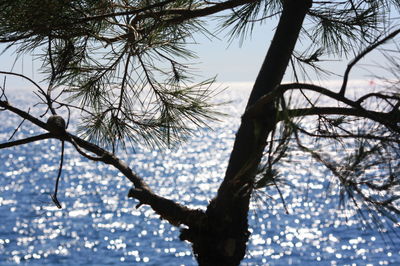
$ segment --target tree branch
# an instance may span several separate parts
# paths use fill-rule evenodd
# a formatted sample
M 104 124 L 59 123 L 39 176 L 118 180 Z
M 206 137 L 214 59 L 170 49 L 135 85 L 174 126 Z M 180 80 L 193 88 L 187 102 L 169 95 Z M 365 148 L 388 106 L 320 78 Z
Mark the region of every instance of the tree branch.
M 137 206 L 138 207 L 143 204 L 150 205 L 155 212 L 165 219 L 171 224 L 177 226 L 183 224 L 188 226 L 192 228 L 199 228 L 203 222 L 206 217 L 205 213 L 203 211 L 190 209 L 186 207 L 176 203 L 173 201 L 159 196 L 147 190 L 137 189 L 131 189 L 128 194 L 128 197 L 137 198 L 140 202 Z
M 194 9 L 163 9 L 161 8 L 174 1 L 167 0 L 162 2 L 161 2 L 141 8 L 135 8 L 127 6 L 122 8 L 128 9 L 126 11 L 114 12 L 92 16 L 88 16 L 76 19 L 68 23 L 59 24 L 53 25 L 56 29 L 61 28 L 71 27 L 75 25 L 93 21 L 97 21 L 113 17 L 130 16 L 136 16 L 135 20 L 139 19 L 143 20 L 147 18 L 160 18 L 164 25 L 173 24 L 177 24 L 187 20 L 210 15 L 220 12 L 224 10 L 230 9 L 249 3 L 257 1 L 258 0 L 231 0 L 218 3 L 214 3 L 211 5 L 205 1 L 207 5 L 206 7 Z M 14 36 L 0 39 L 0 43 L 15 42 L 33 37 L 37 33 L 31 33 L 29 34 Z M 126 35 L 116 38 L 112 38 L 113 41 L 119 40 L 120 37 L 124 38 Z M 152 10 L 160 7 L 160 11 L 153 12 Z M 38 25 L 44 27 L 44 26 L 48 27 L 48 25 Z M 53 34 L 53 37 L 60 37 L 62 36 L 57 36 Z
M 395 100 L 400 101 L 400 95 L 386 95 L 379 93 L 371 93 L 364 95 L 357 100 L 356 103 L 360 104 L 366 100 L 367 99 L 373 97 L 379 98 L 388 101 L 386 102 L 391 102 L 388 100 Z
M 290 124 L 295 127 L 295 129 L 300 131 L 302 133 L 311 137 L 320 138 L 324 138 L 343 139 L 348 138 L 357 139 L 361 139 L 378 140 L 380 141 L 400 143 L 400 139 L 397 139 L 385 136 L 378 136 L 370 134 L 355 134 L 349 133 L 345 135 L 336 133 L 334 134 L 318 134 L 312 133 L 298 126 L 293 123 Z
M 62 208 L 62 207 L 58 199 L 57 198 L 57 194 L 59 185 L 59 181 L 61 176 L 63 166 L 64 156 L 64 148 L 65 144 L 64 141 L 61 141 L 61 152 L 60 163 L 58 172 L 55 185 L 55 189 L 53 194 L 51 197 L 56 206 L 60 209 Z
M 71 25 L 79 23 L 102 19 L 109 17 L 123 16 L 130 15 L 137 15 L 139 19 L 144 19 L 148 17 L 157 17 L 161 18 L 163 16 L 180 15 L 164 21 L 164 22 L 173 24 L 179 23 L 186 20 L 195 18 L 202 17 L 214 14 L 224 10 L 230 9 L 249 3 L 257 1 L 255 0 L 230 0 L 220 3 L 216 3 L 211 6 L 206 7 L 192 10 L 188 9 L 170 9 L 162 10 L 157 12 L 153 12 L 144 13 L 157 7 L 168 4 L 173 1 L 165 1 L 158 4 L 151 5 L 145 8 L 129 10 L 129 11 L 118 12 L 89 17 L 87 17 L 77 20 L 73 23 Z M 138 15 L 140 12 L 145 14 Z M 147 16 L 143 15 L 146 14 Z
M 8 102 L 4 101 L 0 101 L 0 107 L 2 107 L 12 112 L 25 119 L 42 128 L 50 132 L 51 131 L 49 126 L 44 122 L 43 122 L 35 117 L 34 117 L 28 113 L 10 105 Z
M 166 199 L 153 193 L 145 181 L 140 177 L 124 162 L 111 153 L 96 145 L 65 131 L 59 134 L 55 134 L 54 132 L 44 134 L 23 140 L 2 144 L 0 147 L 4 148 L 19 145 L 46 138 L 56 138 L 62 141 L 67 141 L 99 156 L 96 160 L 112 165 L 128 178 L 132 182 L 135 187 L 134 192 L 131 192 L 129 196 L 137 199 L 140 201 L 139 205 L 146 204 L 155 210 L 164 219 L 186 224 L 186 225 L 193 224 L 196 219 L 192 219 L 189 217 L 199 217 L 200 213 L 203 213 L 199 210 L 193 210 L 183 206 L 171 200 Z M 43 122 L 24 111 L 10 105 L 8 102 L 0 101 L 0 106 L 14 113 L 40 127 L 50 132 L 51 130 L 48 124 Z M 90 159 L 92 159 L 92 156 L 84 156 Z M 183 218 L 184 215 L 190 218 Z M 171 209 L 175 210 L 171 213 L 170 213 Z M 82 149 L 77 148 L 78 152 Z
M 377 48 L 379 46 L 391 39 L 393 39 L 396 35 L 400 33 L 400 29 L 394 31 L 390 34 L 381 40 L 373 43 L 373 44 L 368 47 L 354 58 L 348 65 L 346 69 L 344 74 L 343 81 L 339 94 L 344 97 L 347 85 L 349 74 L 352 68 L 365 56 L 370 52 Z
M 309 108 L 290 110 L 290 116 L 293 116 L 333 114 L 341 115 L 345 114 L 367 118 L 382 124 L 398 133 L 400 132 L 400 128 L 397 124 L 400 119 L 398 113 L 394 112 L 385 113 L 367 110 L 360 106 L 359 101 L 353 101 L 338 93 L 333 92 L 325 88 L 313 84 L 293 83 L 283 84 L 276 87 L 273 91 L 263 96 L 254 104 L 248 108 L 243 115 L 243 117 L 251 118 L 256 116 L 263 112 L 265 106 L 269 104 L 273 100 L 277 99 L 279 95 L 283 95 L 287 90 L 308 90 L 313 91 L 348 105 L 353 108 L 330 107 L 332 108 Z M 282 111 L 279 114 L 278 121 L 282 121 L 284 119 Z
M 42 88 L 34 81 L 28 77 L 22 74 L 11 72 L 5 71 L 1 71 L 0 69 L 0 74 L 9 75 L 17 76 L 27 80 L 31 83 L 36 87 L 37 87 L 42 94 L 46 95 L 46 94 Z
M 287 84 L 282 84 L 278 86 L 273 90 L 269 93 L 263 96 L 254 104 L 248 108 L 243 115 L 247 117 L 254 117 L 264 110 L 265 106 L 275 99 L 280 98 L 277 96 L 281 95 L 290 90 L 306 90 L 313 91 L 346 104 L 357 109 L 360 105 L 353 101 L 352 101 L 337 93 L 331 91 L 323 87 L 311 84 L 303 83 L 289 83 Z
M 38 141 L 51 138 L 56 138 L 54 137 L 56 136 L 51 133 L 47 133 L 39 135 L 31 137 L 30 137 L 23 139 L 10 142 L 2 143 L 0 145 L 0 149 L 8 148 L 10 147 L 22 145 L 31 143 L 32 142 Z
M 0 74 L 16 76 L 21 77 L 24 79 L 25 79 L 31 83 L 36 87 L 37 87 L 40 92 L 46 99 L 46 101 L 45 101 L 51 111 L 54 116 L 56 113 L 52 105 L 52 101 L 53 102 L 50 95 L 43 90 L 37 83 L 28 77 L 22 74 L 12 72 L 4 71 L 0 71 Z M 43 100 L 44 102 L 44 99 L 40 99 Z
M 367 111 L 361 108 L 357 109 L 353 108 L 335 107 L 311 107 L 313 108 L 308 108 L 288 109 L 283 111 L 279 111 L 277 117 L 277 121 L 283 121 L 287 115 L 290 117 L 302 117 L 306 116 L 319 115 L 346 115 L 367 118 L 382 124 L 391 129 L 397 133 L 400 133 L 400 127 L 396 124 L 400 122 L 400 118 L 397 114 L 372 111 Z
M 135 188 L 131 189 L 128 195 L 130 197 L 136 198 L 139 202 L 138 207 L 144 204 L 148 205 L 158 214 L 164 219 L 168 220 L 172 224 L 177 226 L 183 224 L 190 226 L 194 225 L 198 222 L 199 216 L 203 217 L 204 213 L 199 210 L 195 210 L 188 208 L 173 201 L 160 196 L 153 193 L 148 185 L 135 173 L 132 170 L 128 165 L 113 154 L 101 148 L 96 145 L 71 134 L 67 133 L 68 135 L 67 141 L 74 142 L 81 147 L 99 156 L 96 160 L 112 165 L 122 173 L 134 184 Z
M 215 4 L 211 6 L 205 8 L 192 10 L 183 10 L 179 11 L 179 10 L 174 11 L 175 13 L 180 15 L 180 16 L 165 20 L 166 23 L 175 24 L 183 22 L 183 21 L 195 18 L 202 17 L 214 14 L 223 11 L 223 10 L 232 9 L 239 6 L 249 3 L 254 2 L 256 2 L 256 0 L 232 0 L 224 2 Z M 164 12 L 168 15 L 168 9 Z

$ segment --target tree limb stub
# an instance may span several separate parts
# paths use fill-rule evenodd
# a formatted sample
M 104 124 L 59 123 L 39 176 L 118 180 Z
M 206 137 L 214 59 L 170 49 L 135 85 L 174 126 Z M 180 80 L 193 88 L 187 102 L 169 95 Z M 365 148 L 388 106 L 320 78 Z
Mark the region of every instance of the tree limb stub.
M 182 224 L 186 225 L 193 228 L 199 228 L 204 220 L 206 219 L 206 215 L 203 211 L 190 209 L 182 205 L 178 204 L 173 201 L 159 196 L 148 190 L 139 189 L 131 188 L 128 194 L 128 197 L 137 199 L 140 202 L 137 207 L 144 204 L 151 206 L 153 210 L 163 218 L 173 225 L 178 226 Z

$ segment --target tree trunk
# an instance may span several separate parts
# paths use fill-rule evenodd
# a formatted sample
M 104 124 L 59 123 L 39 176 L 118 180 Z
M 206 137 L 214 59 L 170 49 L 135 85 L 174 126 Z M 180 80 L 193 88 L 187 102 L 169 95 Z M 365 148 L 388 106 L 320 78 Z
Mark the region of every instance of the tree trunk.
M 200 227 L 183 230 L 181 237 L 193 243 L 193 250 L 200 265 L 239 265 L 245 254 L 249 235 L 247 219 L 251 195 L 258 166 L 265 148 L 268 135 L 274 128 L 276 123 L 275 119 L 276 111 L 273 102 L 260 113 L 251 117 L 243 116 L 235 141 L 224 180 L 219 188 L 217 196 L 210 203 L 206 212 L 207 217 Z M 247 103 L 247 108 L 253 105 L 264 95 L 274 90 L 281 82 L 290 59 L 305 17 L 311 5 L 312 0 L 284 0 L 282 12 L 278 26 Z

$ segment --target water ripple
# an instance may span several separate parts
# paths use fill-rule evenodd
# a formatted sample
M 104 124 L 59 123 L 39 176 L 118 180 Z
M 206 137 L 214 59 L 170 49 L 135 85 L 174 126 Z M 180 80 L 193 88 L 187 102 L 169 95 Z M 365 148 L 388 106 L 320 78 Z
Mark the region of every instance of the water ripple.
M 52 204 L 49 196 L 53 190 L 58 167 L 60 144 L 52 140 L 3 150 L 0 154 L 0 211 L 0 261 L 5 265 L 21 264 L 38 265 L 101 265 L 116 264 L 175 265 L 195 265 L 189 243 L 179 241 L 179 230 L 159 219 L 149 207 L 143 206 L 139 210 L 135 208 L 136 202 L 126 198 L 130 185 L 119 172 L 107 165 L 91 162 L 80 156 L 67 144 L 65 164 L 58 197 L 64 207 L 61 211 Z M 299 152 L 290 162 L 282 162 L 280 172 L 291 182 L 293 189 L 283 190 L 289 214 L 285 214 L 279 195 L 272 191 L 255 194 L 249 217 L 252 232 L 244 265 L 289 265 L 293 264 L 312 265 L 381 265 L 394 264 L 400 262 L 399 241 L 394 232 L 399 233 L 399 228 L 381 232 L 366 230 L 362 231 L 354 213 L 348 212 L 342 215 L 336 211 L 338 202 L 333 195 L 338 192 L 332 187 L 327 198 L 327 171 Z M 217 190 L 224 174 L 243 102 L 245 92 L 237 91 L 234 95 L 227 93 L 227 97 L 234 97 L 242 105 L 239 109 L 229 106 L 225 110 L 235 115 L 210 129 L 203 129 L 186 143 L 178 147 L 161 151 L 139 147 L 121 157 L 160 194 L 196 208 L 204 208 Z M 7 139 L 19 119 L 1 112 L 0 138 Z M 15 137 L 19 138 L 37 133 L 37 129 L 25 125 Z

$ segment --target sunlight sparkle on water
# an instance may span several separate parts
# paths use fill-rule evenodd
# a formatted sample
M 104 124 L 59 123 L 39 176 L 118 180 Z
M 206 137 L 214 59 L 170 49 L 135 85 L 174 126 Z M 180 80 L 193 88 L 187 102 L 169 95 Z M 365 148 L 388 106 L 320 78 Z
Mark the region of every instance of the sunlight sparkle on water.
M 37 144 L 2 150 L 0 156 L 0 195 L 0 261 L 11 265 L 20 263 L 32 265 L 53 264 L 72 265 L 78 257 L 81 265 L 137 264 L 160 265 L 196 265 L 188 243 L 179 241 L 179 229 L 170 226 L 167 222 L 163 221 L 148 207 L 135 208 L 137 202 L 126 198 L 131 185 L 119 172 L 108 166 L 91 162 L 78 156 L 71 146 L 67 145 L 65 163 L 58 196 L 64 208 L 60 211 L 54 206 L 49 196 L 53 191 L 58 168 L 60 143 L 56 141 L 44 141 Z M 355 212 L 337 213 L 337 186 L 328 187 L 329 172 L 320 165 L 315 163 L 302 152 L 293 153 L 290 161 L 281 161 L 280 174 L 290 181 L 290 186 L 282 192 L 289 214 L 285 214 L 285 210 L 279 194 L 273 188 L 254 194 L 249 217 L 252 232 L 244 265 L 287 265 L 351 265 L 349 261 L 358 265 L 389 265 L 400 261 L 400 250 L 386 244 L 378 232 L 369 230 L 361 231 Z M 225 110 L 233 116 L 209 129 L 202 129 L 185 144 L 162 151 L 139 147 L 121 156 L 139 175 L 143 176 L 155 191 L 167 197 L 196 208 L 204 208 L 215 194 L 224 174 L 247 91 L 236 87 L 234 93 L 226 93 L 227 99 L 241 106 L 227 106 Z M 4 119 L 4 112 L 0 112 L 0 117 L 5 124 L 0 125 L 1 140 L 8 139 L 12 126 L 20 120 Z M 400 243 L 391 230 L 383 233 L 387 239 L 391 237 L 399 247 Z M 19 138 L 36 132 L 23 128 Z

